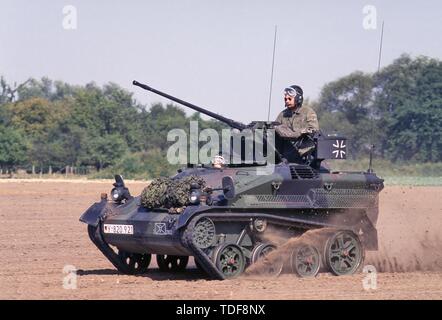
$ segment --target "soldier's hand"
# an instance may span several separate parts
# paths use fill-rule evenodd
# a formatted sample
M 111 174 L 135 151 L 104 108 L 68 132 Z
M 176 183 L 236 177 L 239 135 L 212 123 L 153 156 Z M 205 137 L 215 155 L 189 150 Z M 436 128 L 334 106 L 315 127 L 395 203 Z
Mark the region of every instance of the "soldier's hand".
M 304 128 L 301 130 L 301 134 L 309 134 L 313 133 L 313 130 L 309 128 Z

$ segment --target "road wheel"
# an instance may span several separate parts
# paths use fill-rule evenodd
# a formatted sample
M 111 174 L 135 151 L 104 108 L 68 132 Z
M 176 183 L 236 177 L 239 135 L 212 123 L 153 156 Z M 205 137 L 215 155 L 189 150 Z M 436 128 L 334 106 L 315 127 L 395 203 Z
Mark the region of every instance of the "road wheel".
M 276 250 L 276 246 L 269 244 L 258 244 L 253 250 L 251 256 L 251 264 L 255 263 L 259 261 L 263 265 L 258 268 L 258 273 L 262 275 L 276 277 L 280 275 L 283 269 L 284 263 L 282 257 L 276 257 L 271 260 L 267 259 L 267 256 L 272 252 Z
M 357 235 L 350 231 L 339 231 L 328 238 L 325 244 L 324 257 L 325 264 L 332 273 L 339 276 L 342 275 L 348 275 L 353 274 L 359 270 L 363 263 L 365 254 L 362 244 Z
M 124 251 L 118 249 L 118 256 L 125 265 L 125 269 L 119 271 L 130 274 L 141 274 L 146 272 L 150 263 L 151 259 L 151 254 L 147 254 L 131 253 Z
M 234 244 L 222 244 L 214 251 L 213 260 L 218 270 L 222 273 L 225 278 L 233 278 L 239 276 L 243 272 L 245 268 L 246 262 L 242 249 L 238 245 Z
M 159 267 L 160 271 L 169 272 L 177 272 L 184 271 L 186 268 L 188 263 L 189 257 L 187 256 L 164 255 L 158 255 L 157 253 L 156 257 L 157 263 Z
M 290 262 L 292 272 L 298 276 L 303 278 L 308 277 L 315 277 L 318 273 L 320 269 L 321 265 L 321 257 L 319 252 L 314 246 L 306 244 L 299 244 L 292 250 Z

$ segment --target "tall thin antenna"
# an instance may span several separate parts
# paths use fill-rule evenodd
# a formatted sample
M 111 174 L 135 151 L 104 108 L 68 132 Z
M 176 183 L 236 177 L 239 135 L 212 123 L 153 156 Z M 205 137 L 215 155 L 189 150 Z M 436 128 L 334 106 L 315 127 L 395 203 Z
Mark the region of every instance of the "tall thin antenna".
M 371 139 L 371 144 L 369 162 L 369 166 L 368 171 L 369 173 L 373 173 L 372 165 L 373 153 L 375 146 L 373 142 L 374 138 L 374 131 L 373 114 L 370 115 L 371 119 Z M 377 72 L 379 73 L 381 64 L 382 50 L 383 45 L 384 25 L 384 21 L 382 21 L 381 35 L 379 51 Z
M 384 20 L 382 23 L 381 36 L 379 52 L 378 63 L 378 68 L 377 70 L 379 73 L 380 69 L 381 62 L 382 50 L 383 42 L 384 26 Z
M 274 39 L 273 48 L 272 68 L 271 71 L 270 88 L 269 97 L 268 116 L 267 121 L 269 121 L 270 115 L 271 103 L 272 91 L 273 77 L 274 67 L 275 55 L 276 45 L 277 29 L 277 25 L 275 25 Z

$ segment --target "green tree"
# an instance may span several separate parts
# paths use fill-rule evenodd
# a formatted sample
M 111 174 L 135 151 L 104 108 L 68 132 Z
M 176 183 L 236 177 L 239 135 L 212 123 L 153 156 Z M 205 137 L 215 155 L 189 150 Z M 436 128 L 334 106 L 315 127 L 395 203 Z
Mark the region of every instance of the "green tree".
M 393 161 L 412 161 L 416 162 L 441 161 L 442 157 L 441 134 L 442 102 L 442 61 L 425 57 L 412 58 L 407 55 L 403 55 L 377 73 L 373 74 L 365 74 L 361 72 L 356 72 L 325 85 L 321 92 L 317 107 L 321 130 L 326 131 L 337 131 L 347 136 L 350 154 L 353 158 L 360 157 L 370 143 L 375 143 L 377 152 L 382 156 Z
M 371 75 L 360 72 L 355 72 L 333 82 L 326 84 L 321 91 L 319 101 L 314 107 L 317 111 L 321 130 L 326 133 L 337 132 L 348 138 L 347 145 L 349 149 L 351 157 L 356 158 L 367 146 L 373 140 L 374 122 L 370 121 L 375 113 L 373 105 L 372 79 Z
M 127 150 L 127 146 L 123 138 L 117 134 L 108 135 L 97 137 L 90 141 L 90 146 L 92 150 L 91 156 L 88 160 L 84 160 L 84 162 L 93 162 L 98 171 L 110 165 L 115 164 L 117 160 L 124 156 Z
M 61 119 L 65 118 L 67 116 L 68 112 L 64 104 L 51 102 L 43 98 L 32 98 L 30 99 L 8 104 L 5 106 L 11 117 L 10 121 L 12 126 L 19 128 L 29 137 L 44 140 L 48 132 L 52 129 L 57 126 Z
M 6 127 L 0 124 L 0 167 L 6 167 L 11 168 L 25 163 L 27 158 L 27 150 L 28 146 L 27 142 L 25 138 L 18 130 L 11 128 Z
M 33 78 L 30 78 L 25 85 L 20 86 L 17 91 L 18 91 L 19 100 L 27 100 L 33 98 L 42 98 L 47 100 L 51 100 L 54 93 L 53 81 L 46 77 L 43 77 L 40 81 Z
M 407 55 L 403 55 L 374 76 L 376 97 L 375 101 L 379 114 L 379 130 L 385 132 L 382 148 L 386 151 L 386 157 L 394 161 L 442 161 L 441 131 L 442 125 L 442 61 L 425 57 L 418 57 L 414 59 Z
M 143 149 L 147 150 L 159 148 L 160 150 L 164 150 L 167 146 L 167 133 L 171 130 L 177 128 L 183 129 L 188 133 L 189 124 L 184 111 L 180 108 L 171 104 L 166 105 L 166 107 L 159 103 L 152 105 L 149 111 L 143 112 L 141 117 L 141 121 Z
M 320 112 L 328 112 L 326 113 L 341 112 L 347 118 L 349 122 L 355 124 L 368 116 L 372 105 L 372 79 L 370 74 L 366 74 L 358 71 L 341 78 L 333 82 L 326 84 L 321 91 L 318 106 Z

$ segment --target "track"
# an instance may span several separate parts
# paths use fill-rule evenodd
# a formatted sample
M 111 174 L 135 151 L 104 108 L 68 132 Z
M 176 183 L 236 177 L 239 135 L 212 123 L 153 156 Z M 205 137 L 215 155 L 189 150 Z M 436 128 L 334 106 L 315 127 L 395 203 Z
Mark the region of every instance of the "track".
M 99 201 L 100 192 L 110 192 L 111 183 L 0 181 L 0 244 L 2 256 L 0 263 L 0 299 L 208 299 L 404 299 L 442 299 L 442 217 L 441 187 L 387 187 L 380 195 L 380 212 L 379 229 L 380 251 L 376 253 L 368 252 L 365 264 L 373 264 L 379 272 L 377 276 L 377 290 L 364 291 L 362 284 L 365 274 L 340 277 L 325 274 L 313 279 L 299 279 L 287 273 L 277 278 L 265 278 L 252 275 L 225 281 L 208 280 L 194 268 L 192 261 L 185 273 L 173 274 L 159 272 L 153 258 L 151 265 L 151 272 L 142 276 L 129 276 L 119 274 L 114 267 L 89 240 L 86 226 L 78 221 L 80 215 L 93 201 Z M 62 269 L 70 264 L 77 269 L 76 289 L 63 289 L 63 281 L 67 275 Z M 145 185 L 140 183 L 127 183 L 133 195 L 139 193 Z

